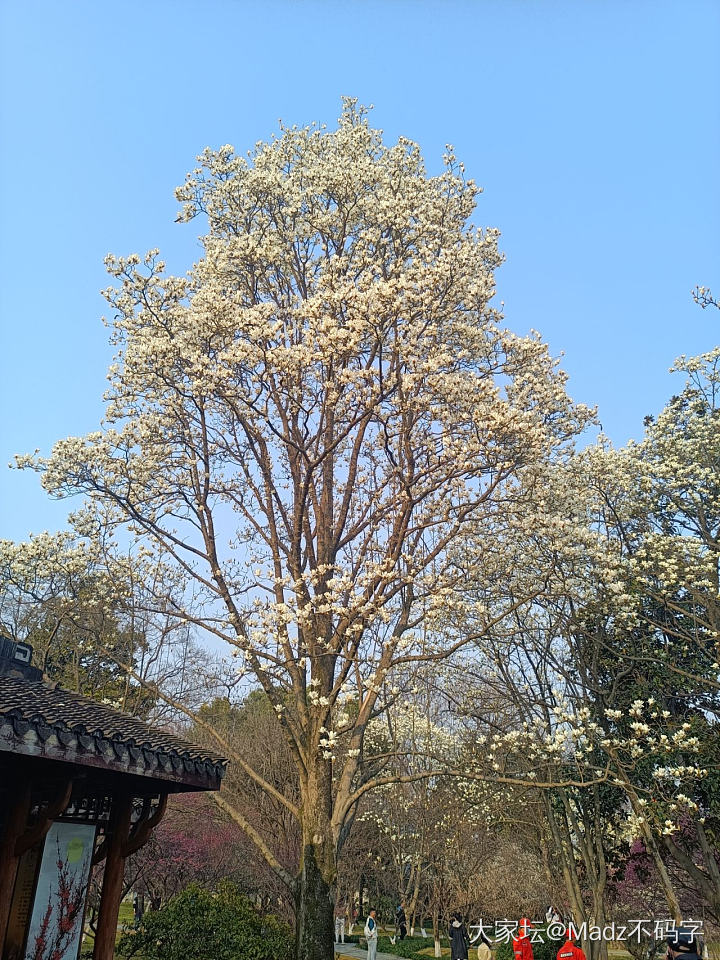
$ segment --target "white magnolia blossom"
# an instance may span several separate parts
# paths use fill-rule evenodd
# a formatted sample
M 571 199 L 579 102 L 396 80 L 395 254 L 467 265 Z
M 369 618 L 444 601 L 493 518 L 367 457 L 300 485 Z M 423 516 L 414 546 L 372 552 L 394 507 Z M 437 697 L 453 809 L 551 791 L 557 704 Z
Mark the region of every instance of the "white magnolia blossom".
M 373 782 L 361 777 L 373 759 L 396 779 L 430 776 L 420 756 L 454 767 L 463 760 L 463 741 L 423 700 L 429 664 L 444 684 L 443 660 L 461 665 L 469 644 L 503 629 L 509 617 L 521 612 L 531 622 L 540 598 L 561 587 L 537 571 L 546 545 L 566 560 L 569 584 L 581 586 L 589 553 L 599 558 L 600 578 L 629 623 L 638 613 L 625 589 L 624 562 L 579 516 L 587 511 L 579 466 L 557 473 L 592 412 L 567 398 L 565 376 L 537 333 L 513 334 L 494 304 L 494 271 L 502 262 L 497 232 L 470 223 L 480 192 L 450 150 L 438 175 L 428 177 L 418 145 L 404 138 L 388 147 L 356 102 L 347 100 L 337 129 L 291 127 L 243 157 L 228 146 L 205 152 L 178 192 L 182 221 L 200 217 L 207 225 L 200 258 L 185 277 L 170 276 L 157 251 L 105 260 L 115 285 L 106 290 L 116 357 L 110 370 L 105 420 L 100 431 L 58 442 L 49 458 L 20 458 L 40 471 L 52 496 L 89 495 L 89 516 L 106 537 L 116 531 L 160 558 L 184 585 L 169 594 L 182 616 L 239 652 L 241 665 L 266 691 L 297 764 L 302 800 L 296 808 L 306 853 L 313 848 L 332 882 L 335 851 L 343 826 Z M 642 737 L 617 738 L 612 727 L 558 699 L 558 710 L 541 730 L 539 715 L 511 740 L 492 735 L 485 747 L 500 781 L 523 772 L 506 757 L 526 752 L 533 777 L 543 781 L 542 764 L 572 758 L 586 770 L 590 745 L 610 741 L 607 749 L 630 755 Z

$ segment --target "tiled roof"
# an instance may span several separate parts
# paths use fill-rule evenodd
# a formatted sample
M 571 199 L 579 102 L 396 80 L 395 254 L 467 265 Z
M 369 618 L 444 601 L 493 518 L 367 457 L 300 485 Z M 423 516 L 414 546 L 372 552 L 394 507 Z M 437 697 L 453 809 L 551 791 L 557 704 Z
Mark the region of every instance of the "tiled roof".
M 33 756 L 40 756 L 175 782 L 177 789 L 218 789 L 228 761 L 189 742 L 151 726 L 143 721 L 113 708 L 68 691 L 16 676 L 0 676 L 0 750 Z

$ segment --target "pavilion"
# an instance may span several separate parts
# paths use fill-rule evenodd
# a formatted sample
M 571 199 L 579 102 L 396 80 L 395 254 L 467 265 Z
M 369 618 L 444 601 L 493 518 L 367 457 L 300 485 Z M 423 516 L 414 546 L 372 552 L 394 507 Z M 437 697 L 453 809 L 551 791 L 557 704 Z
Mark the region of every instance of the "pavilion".
M 32 647 L 0 636 L 0 934 L 1 960 L 77 960 L 92 865 L 105 862 L 93 960 L 113 960 L 125 859 L 145 843 L 162 817 L 170 793 L 219 790 L 228 761 L 113 708 L 45 682 L 41 672 L 32 666 Z

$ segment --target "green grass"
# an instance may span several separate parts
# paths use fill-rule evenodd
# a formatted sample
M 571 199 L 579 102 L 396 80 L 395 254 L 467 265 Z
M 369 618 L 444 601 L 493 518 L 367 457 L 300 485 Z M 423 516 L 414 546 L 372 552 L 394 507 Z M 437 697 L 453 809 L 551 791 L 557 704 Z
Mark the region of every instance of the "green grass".
M 124 929 L 131 926 L 134 920 L 134 912 L 131 902 L 121 902 L 119 909 L 118 926 L 116 934 L 116 944 L 119 939 Z M 88 957 L 92 955 L 94 944 L 94 936 L 91 930 L 87 930 L 86 935 L 83 941 L 81 951 L 81 957 Z
M 130 925 L 134 922 L 134 913 L 132 904 L 127 901 L 120 904 L 119 913 L 119 918 L 118 920 L 119 926 Z

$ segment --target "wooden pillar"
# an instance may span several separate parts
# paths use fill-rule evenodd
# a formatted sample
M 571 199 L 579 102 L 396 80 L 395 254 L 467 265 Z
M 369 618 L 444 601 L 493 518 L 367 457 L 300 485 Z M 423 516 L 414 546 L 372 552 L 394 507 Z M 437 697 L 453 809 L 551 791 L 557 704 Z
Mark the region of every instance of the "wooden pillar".
M 19 860 L 17 847 L 19 840 L 26 831 L 31 799 L 31 785 L 28 781 L 20 787 L 16 795 L 8 799 L 4 827 L 0 841 L 0 954 L 5 942 L 13 890 L 16 878 Z
M 109 826 L 109 834 L 97 927 L 94 945 L 93 960 L 112 960 L 114 953 L 120 902 L 121 898 L 126 850 L 130 832 L 132 808 L 132 797 L 128 795 L 120 795 L 114 801 Z

